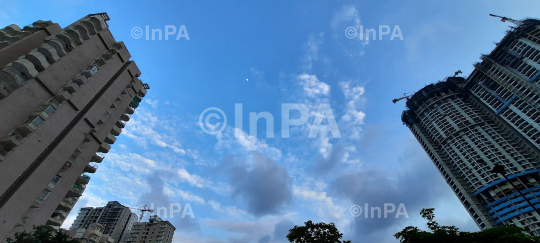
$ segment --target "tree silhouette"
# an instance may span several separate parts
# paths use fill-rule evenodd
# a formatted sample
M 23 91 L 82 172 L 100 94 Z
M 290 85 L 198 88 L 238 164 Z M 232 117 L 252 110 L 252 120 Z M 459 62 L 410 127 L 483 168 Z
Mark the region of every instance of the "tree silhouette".
M 34 226 L 34 232 L 27 232 L 25 231 L 16 233 L 13 240 L 11 237 L 6 239 L 7 243 L 77 243 L 77 241 L 72 240 L 68 235 L 61 231 L 58 231 L 48 226 Z
M 398 239 L 403 243 L 429 243 L 433 242 L 448 243 L 523 243 L 540 243 L 540 237 L 531 236 L 528 234 L 529 230 L 512 225 L 503 225 L 499 227 L 487 229 L 477 232 L 460 232 L 458 228 L 454 226 L 440 226 L 435 220 L 434 208 L 429 208 L 427 209 L 422 209 L 420 213 L 423 218 L 428 220 L 427 225 L 431 232 L 421 230 L 417 227 L 409 226 L 394 235 Z
M 334 223 L 326 224 L 322 222 L 314 224 L 310 219 L 309 221 L 305 222 L 305 226 L 294 226 L 294 228 L 290 229 L 287 238 L 291 243 L 351 243 L 351 241 L 342 241 L 340 240 L 343 236 L 336 227 Z

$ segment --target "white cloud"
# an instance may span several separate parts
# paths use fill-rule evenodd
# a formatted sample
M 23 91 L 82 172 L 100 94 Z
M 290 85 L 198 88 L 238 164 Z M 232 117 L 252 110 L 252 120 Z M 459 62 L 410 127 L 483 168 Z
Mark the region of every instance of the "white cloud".
M 181 179 L 189 183 L 190 185 L 201 188 L 205 187 L 209 187 L 211 184 L 211 182 L 197 175 L 193 174 L 191 174 L 186 170 L 182 168 L 183 169 L 179 169 L 177 173 Z
M 330 86 L 327 84 L 323 82 L 319 81 L 316 75 L 302 74 L 296 78 L 300 80 L 300 84 L 305 92 L 307 96 L 311 97 L 312 98 L 321 95 L 328 95 L 330 90 Z
M 321 217 L 330 221 L 345 224 L 346 221 L 344 213 L 347 209 L 341 206 L 335 205 L 334 200 L 326 195 L 326 192 L 320 191 L 307 190 L 296 187 L 293 190 L 295 195 L 311 202 L 313 205 L 312 209 Z
M 341 27 L 340 24 L 343 23 L 353 24 L 353 27 L 359 27 L 360 23 L 360 19 L 358 13 L 358 12 L 354 6 L 348 6 L 344 5 L 341 10 L 334 13 L 331 23 L 331 27 L 334 29 Z
M 241 218 L 245 216 L 249 216 L 250 215 L 246 212 L 234 206 L 226 206 L 220 205 L 222 204 L 218 202 L 213 200 L 209 200 L 208 202 L 214 210 L 223 213 L 225 213 L 227 216 L 237 218 Z
M 347 102 L 346 107 L 346 112 L 341 118 L 339 122 L 343 128 L 348 129 L 349 138 L 359 139 L 362 129 L 360 125 L 364 124 L 364 121 L 366 114 L 360 110 L 366 102 L 366 98 L 362 95 L 365 93 L 365 89 L 363 86 L 359 86 L 354 83 L 350 81 L 345 82 L 340 82 L 340 85 L 343 91 L 344 97 Z
M 261 71 L 253 67 L 249 67 L 251 68 L 249 69 L 252 74 L 257 78 L 262 78 L 264 75 L 265 74 Z
M 304 44 L 305 54 L 302 60 L 304 64 L 303 66 L 306 71 L 310 71 L 312 69 L 313 63 L 314 62 L 318 60 L 318 53 L 319 47 L 323 42 L 323 38 L 324 34 L 322 31 L 317 38 L 315 35 L 310 35 L 309 40 Z
M 280 160 L 282 156 L 281 150 L 274 147 L 269 146 L 265 141 L 249 135 L 245 132 L 236 128 L 228 127 L 222 132 L 217 134 L 216 137 L 218 141 L 216 147 L 227 151 L 227 153 L 231 153 L 235 151 L 235 150 L 239 153 L 245 154 L 246 152 L 257 151 L 275 160 Z M 233 131 L 238 131 L 235 133 L 239 136 L 237 138 L 234 136 L 235 132 Z
M 157 109 L 158 105 L 158 100 L 153 100 L 149 98 L 145 99 L 145 103 L 146 101 L 153 109 Z
M 185 150 L 181 147 L 181 143 L 173 136 L 168 135 L 163 133 L 160 133 L 154 129 L 160 122 L 163 123 L 163 122 L 149 112 L 141 108 L 140 108 L 135 115 L 132 116 L 130 121 L 126 125 L 123 131 L 125 135 L 131 138 L 140 145 L 147 148 L 147 143 L 148 141 L 157 146 L 164 148 L 170 148 L 176 153 L 181 155 L 185 155 Z

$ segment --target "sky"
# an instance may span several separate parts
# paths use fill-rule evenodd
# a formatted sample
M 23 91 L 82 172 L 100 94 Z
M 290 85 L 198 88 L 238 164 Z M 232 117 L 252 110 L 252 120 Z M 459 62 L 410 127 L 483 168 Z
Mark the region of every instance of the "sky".
M 428 84 L 442 80 L 460 69 L 467 76 L 481 55 L 489 53 L 512 25 L 487 15 L 491 13 L 517 19 L 538 17 L 539 1 L 378 1 L 218 1 L 151 1 L 147 0 L 115 1 L 10 1 L 0 0 L 0 26 L 14 24 L 25 26 L 37 20 L 50 20 L 64 27 L 89 14 L 107 12 L 110 17 L 109 28 L 117 41 L 123 41 L 142 73 L 141 80 L 151 86 L 141 104 L 91 179 L 86 190 L 62 227 L 69 228 L 81 207 L 97 207 L 113 200 L 134 208 L 144 205 L 168 208 L 159 215 L 177 226 L 173 242 L 287 242 L 288 229 L 308 221 L 334 223 L 344 235 L 343 239 L 355 242 L 398 242 L 392 235 L 409 225 L 427 229 L 419 213 L 422 208 L 435 208 L 436 219 L 440 224 L 454 225 L 465 231 L 478 231 L 477 227 L 411 133 L 400 118 L 405 106 L 404 100 L 393 105 L 392 99 L 413 93 Z M 274 123 L 262 118 L 254 125 L 249 116 L 272 118 Z M 378 207 L 383 211 L 380 218 L 376 209 L 366 217 L 366 203 L 369 210 Z M 375 37 L 366 38 L 366 29 L 374 29 Z M 266 131 L 271 126 L 274 136 Z M 171 215 L 170 204 L 176 211 Z

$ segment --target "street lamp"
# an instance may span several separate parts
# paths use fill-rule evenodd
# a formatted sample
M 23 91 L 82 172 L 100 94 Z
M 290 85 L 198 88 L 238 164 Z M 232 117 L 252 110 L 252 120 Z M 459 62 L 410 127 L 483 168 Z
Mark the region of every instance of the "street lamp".
M 536 212 L 540 215 L 540 213 L 539 211 L 522 192 L 515 187 L 513 183 L 510 182 L 508 178 L 505 174 L 505 170 L 503 165 L 497 164 L 499 165 L 495 165 L 492 169 L 492 173 L 499 174 L 501 174 L 512 187 L 521 195 Z M 482 162 L 486 163 L 481 159 L 480 158 L 478 162 L 482 163 Z

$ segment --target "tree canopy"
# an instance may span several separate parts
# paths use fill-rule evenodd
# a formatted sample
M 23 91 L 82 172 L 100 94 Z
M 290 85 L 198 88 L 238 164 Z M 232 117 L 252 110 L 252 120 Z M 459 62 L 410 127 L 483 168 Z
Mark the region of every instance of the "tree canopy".
M 6 239 L 7 243 L 76 243 L 77 241 L 72 240 L 68 235 L 61 231 L 58 231 L 48 226 L 34 226 L 33 232 L 27 232 L 25 231 L 16 233 L 13 240 L 11 237 Z
M 476 232 L 463 232 L 454 226 L 440 226 L 435 220 L 434 208 L 430 208 L 426 209 L 422 209 L 420 213 L 423 218 L 428 220 L 427 225 L 430 231 L 425 231 L 421 230 L 417 227 L 409 226 L 394 235 L 401 243 L 429 243 L 433 242 L 448 243 L 516 243 L 540 243 L 540 237 L 532 236 L 528 234 L 529 230 L 512 225 L 504 225 L 495 228 L 491 228 Z
M 343 234 L 339 232 L 337 228 L 334 223 L 326 224 L 322 222 L 318 223 L 314 223 L 310 220 L 306 222 L 304 226 L 294 226 L 294 228 L 290 229 L 287 238 L 291 243 L 349 243 L 352 241 L 341 241 Z

